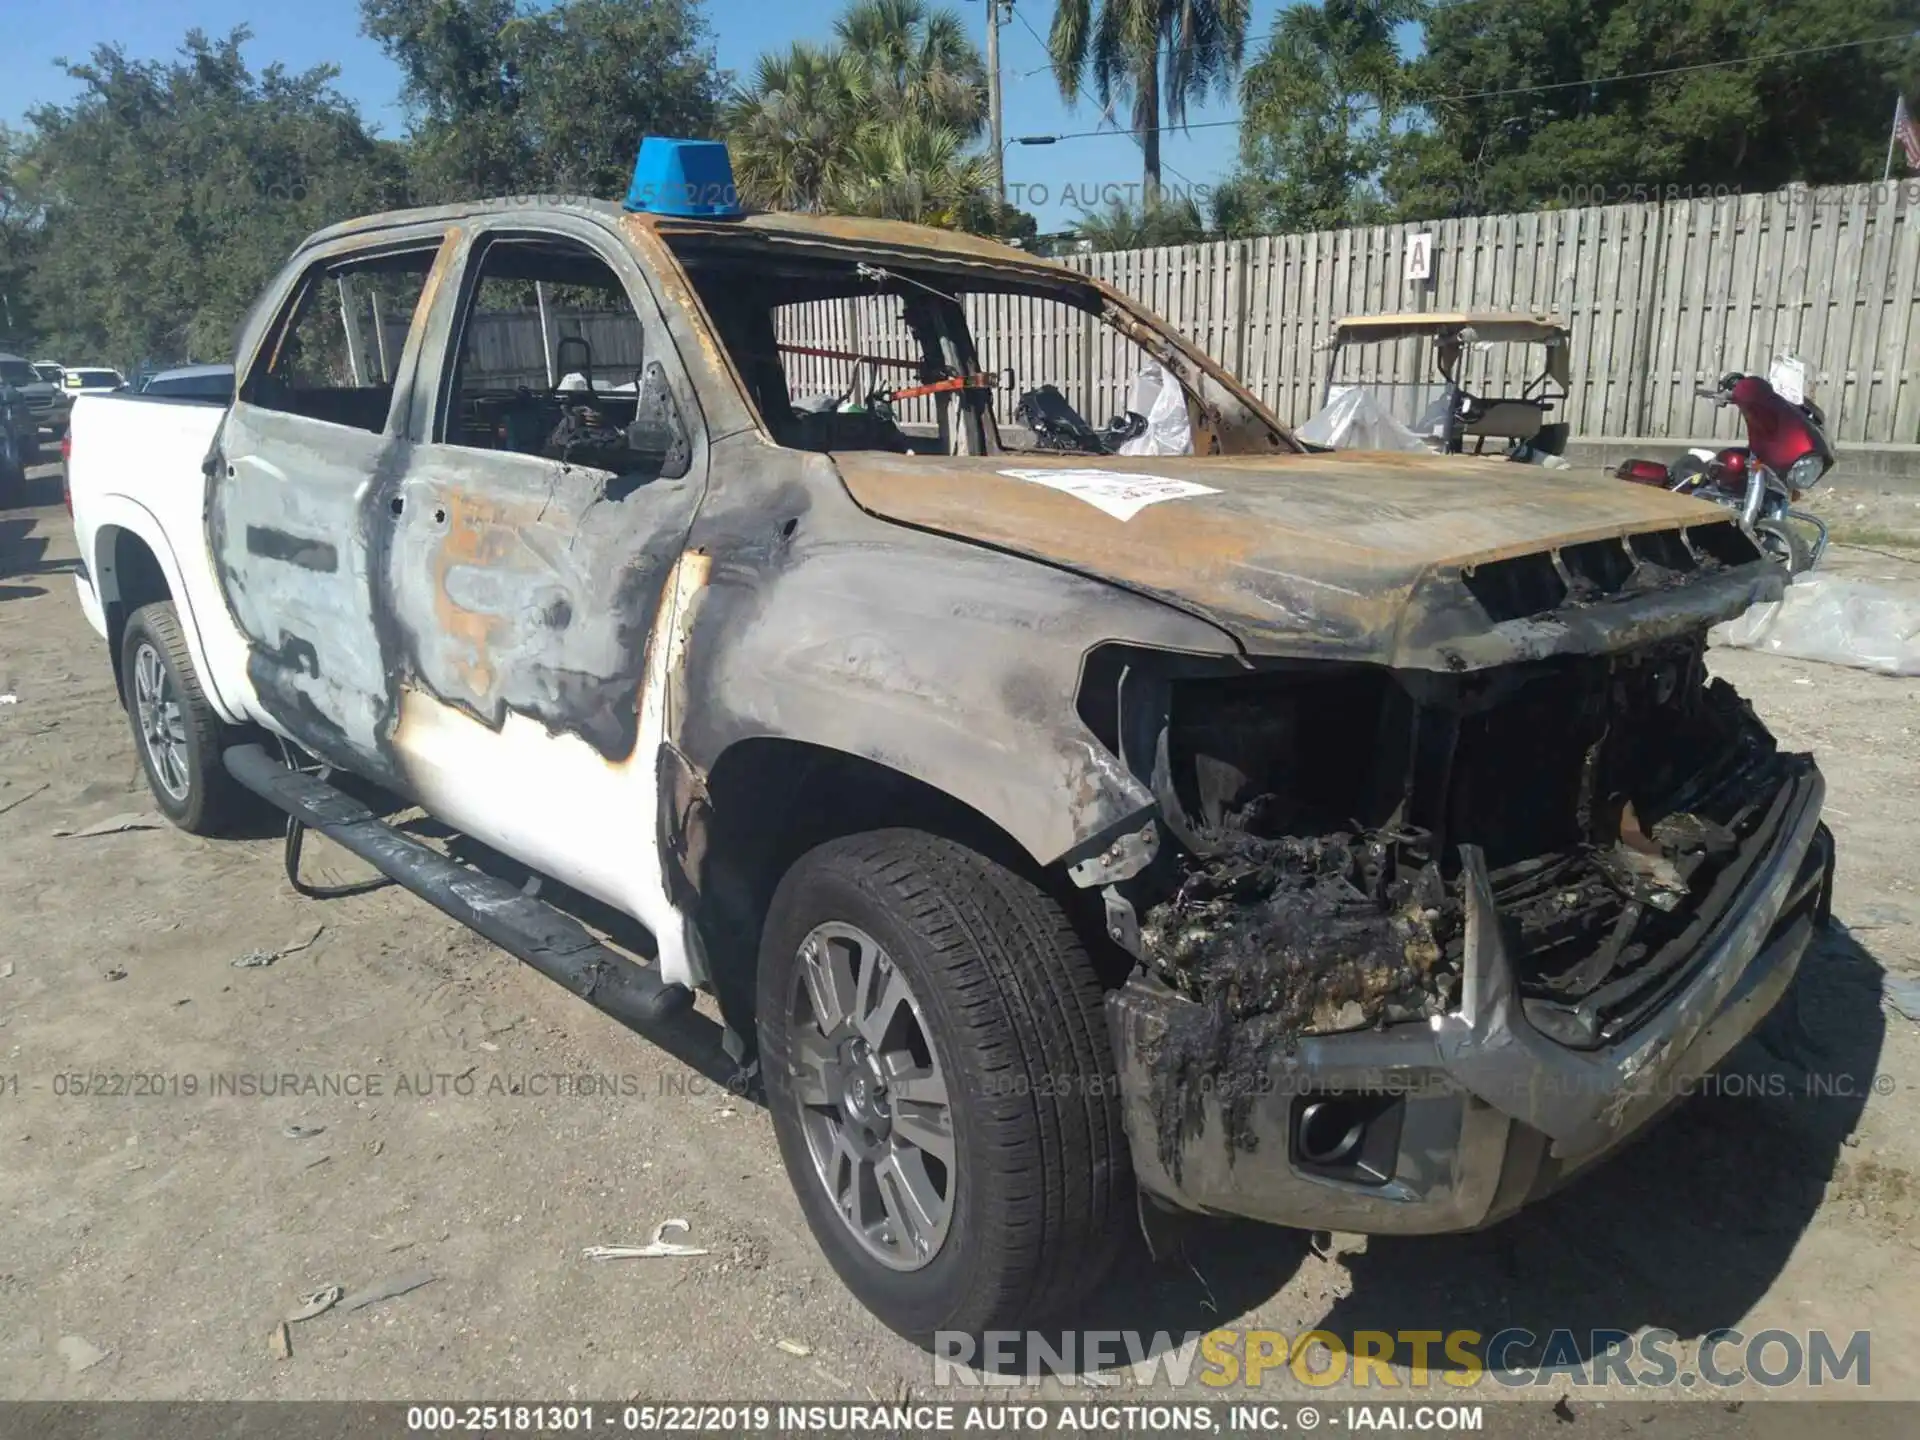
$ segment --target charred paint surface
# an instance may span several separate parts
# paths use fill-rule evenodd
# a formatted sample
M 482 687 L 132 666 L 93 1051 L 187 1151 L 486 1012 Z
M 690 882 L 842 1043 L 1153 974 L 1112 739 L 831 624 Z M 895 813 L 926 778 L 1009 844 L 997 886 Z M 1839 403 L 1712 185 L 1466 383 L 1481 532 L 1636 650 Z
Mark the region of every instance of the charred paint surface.
M 1079 672 L 1086 651 L 1116 636 L 1203 654 L 1230 655 L 1232 647 L 1218 630 L 1110 588 L 976 547 L 886 524 L 851 505 L 828 457 L 778 450 L 743 435 L 716 449 L 712 485 L 689 543 L 711 557 L 711 574 L 686 646 L 685 703 L 671 735 L 695 767 L 708 772 L 730 745 L 756 736 L 795 739 L 869 759 L 934 786 L 994 820 L 1036 857 L 1046 862 L 1152 805 L 1151 794 L 1089 732 L 1074 708 Z
M 1123 521 L 1070 494 L 1003 474 L 1005 457 L 918 459 L 864 454 L 836 457 L 856 502 L 877 515 L 994 546 L 1126 586 L 1208 619 L 1233 633 L 1251 653 L 1361 659 L 1438 669 L 1476 668 L 1558 652 L 1601 651 L 1710 624 L 1778 591 L 1779 575 L 1765 564 L 1704 566 L 1681 587 L 1635 581 L 1608 598 L 1607 614 L 1586 614 L 1577 595 L 1502 626 L 1474 597 L 1464 580 L 1470 568 L 1519 556 L 1553 550 L 1727 522 L 1723 511 L 1659 492 L 1607 482 L 1558 486 L 1468 467 L 1441 484 L 1420 472 L 1353 475 L 1350 466 L 1324 467 L 1317 457 L 1282 457 L 1269 462 L 1102 458 L 1100 470 L 1195 481 L 1219 493 L 1163 500 Z M 1021 457 L 1026 468 L 1085 468 L 1085 459 Z
M 388 710 L 388 685 L 378 606 L 366 576 L 384 535 L 364 509 L 362 497 L 404 466 L 404 447 L 394 440 L 240 404 L 228 416 L 219 445 L 233 474 L 212 487 L 209 539 L 229 611 L 251 643 L 247 670 L 260 704 L 273 721 L 317 755 L 400 788 L 404 781 L 384 743 Z M 298 563 L 261 549 L 301 552 L 300 537 L 325 535 L 334 563 Z
M 338 570 L 338 552 L 333 544 L 311 537 L 297 535 L 269 527 L 249 525 L 246 531 L 246 548 L 250 554 L 266 559 L 279 561 L 315 571 L 330 573 Z
M 389 576 L 405 671 L 429 692 L 497 729 L 509 710 L 527 715 L 555 733 L 576 732 L 609 760 L 626 760 L 634 752 L 646 641 L 666 575 L 679 553 L 699 493 L 696 481 L 654 479 L 611 501 L 606 474 L 549 463 L 543 467 L 520 457 L 454 452 L 427 469 L 416 463 L 402 487 L 403 520 L 395 529 Z

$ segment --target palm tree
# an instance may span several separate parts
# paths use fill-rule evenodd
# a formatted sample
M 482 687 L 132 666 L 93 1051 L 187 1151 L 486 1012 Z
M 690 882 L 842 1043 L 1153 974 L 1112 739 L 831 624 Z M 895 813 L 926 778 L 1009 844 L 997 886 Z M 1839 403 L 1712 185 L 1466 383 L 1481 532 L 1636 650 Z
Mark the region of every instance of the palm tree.
M 856 0 L 836 22 L 836 40 L 826 47 L 796 43 L 788 52 L 763 55 L 750 85 L 737 89 L 727 103 L 724 118 L 742 196 L 751 203 L 772 208 L 837 211 L 957 226 L 978 210 L 992 179 L 984 160 L 968 149 L 982 132 L 985 115 L 985 66 L 952 10 L 929 9 L 923 0 Z
M 1130 103 L 1133 130 L 1142 147 L 1146 198 L 1150 204 L 1158 195 L 1161 177 L 1160 130 L 1163 109 L 1167 124 L 1183 124 L 1189 102 L 1211 91 L 1229 95 L 1242 61 L 1249 10 L 1248 0 L 1101 0 L 1096 13 L 1090 0 L 1059 0 L 1048 41 L 1054 75 L 1063 97 L 1075 103 L 1086 80 L 1103 108 Z
M 977 139 L 986 119 L 986 68 L 956 13 L 947 9 L 930 10 L 919 0 L 858 0 L 836 21 L 835 32 L 842 46 L 859 56 L 867 72 L 876 114 L 891 119 L 914 117 L 953 129 L 964 140 Z
M 834 208 L 841 212 L 955 228 L 967 217 L 970 205 L 991 185 L 992 173 L 984 156 L 967 152 L 957 130 L 913 115 L 898 123 L 865 126 L 850 148 L 845 180 L 834 197 Z
M 737 88 L 725 105 L 724 119 L 739 189 L 747 202 L 766 208 L 806 211 L 819 209 L 845 181 L 848 141 L 871 110 L 867 70 L 857 57 L 838 47 L 825 48 L 799 41 L 784 54 L 770 53 L 760 57 L 751 87 Z
M 1240 210 L 1222 229 L 1314 230 L 1375 223 L 1384 209 L 1376 178 L 1390 157 L 1396 117 L 1406 102 L 1407 72 L 1395 39 L 1398 28 L 1426 15 L 1426 0 L 1322 0 L 1292 6 L 1278 14 L 1267 42 L 1243 76 L 1239 174 L 1216 194 L 1216 210 Z
M 1191 198 L 1174 201 L 1161 199 L 1137 206 L 1115 197 L 1104 210 L 1084 212 L 1073 224 L 1073 234 L 1094 251 L 1116 251 L 1182 245 L 1204 240 L 1206 233 L 1197 207 Z

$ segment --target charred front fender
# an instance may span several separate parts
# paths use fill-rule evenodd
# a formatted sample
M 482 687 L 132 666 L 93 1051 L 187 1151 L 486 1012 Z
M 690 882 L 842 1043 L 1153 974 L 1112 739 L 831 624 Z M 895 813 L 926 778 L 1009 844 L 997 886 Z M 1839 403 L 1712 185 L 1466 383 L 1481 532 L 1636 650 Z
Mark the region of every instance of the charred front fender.
M 988 819 L 1042 866 L 1131 853 L 1126 841 L 1151 819 L 1153 792 L 1088 725 L 1077 704 L 1087 657 L 1113 644 L 1189 654 L 1232 666 L 1239 651 L 1228 635 L 1206 622 L 1107 583 L 991 548 L 894 524 L 864 512 L 846 495 L 828 457 L 783 450 L 740 435 L 716 461 L 716 480 L 689 543 L 710 558 L 707 582 L 693 601 L 670 736 L 691 775 L 708 774 L 732 746 L 756 739 L 790 740 L 848 754 L 921 782 Z M 1082 872 L 1086 884 L 1102 876 L 1097 867 Z

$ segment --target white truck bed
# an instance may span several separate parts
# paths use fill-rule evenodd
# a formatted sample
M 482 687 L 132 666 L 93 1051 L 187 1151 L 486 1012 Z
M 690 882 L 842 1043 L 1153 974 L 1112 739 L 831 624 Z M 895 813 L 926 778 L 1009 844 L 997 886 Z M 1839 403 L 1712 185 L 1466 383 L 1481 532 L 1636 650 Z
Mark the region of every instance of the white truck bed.
M 123 567 L 133 564 L 131 544 L 143 545 L 163 572 L 208 698 L 225 719 L 238 724 L 253 718 L 254 699 L 246 671 L 246 644 L 229 619 L 205 540 L 205 461 L 226 411 L 222 403 L 116 394 L 78 396 L 72 410 L 68 486 L 82 568 L 75 579 L 81 605 L 96 632 L 108 637 L 110 608 L 122 603 Z

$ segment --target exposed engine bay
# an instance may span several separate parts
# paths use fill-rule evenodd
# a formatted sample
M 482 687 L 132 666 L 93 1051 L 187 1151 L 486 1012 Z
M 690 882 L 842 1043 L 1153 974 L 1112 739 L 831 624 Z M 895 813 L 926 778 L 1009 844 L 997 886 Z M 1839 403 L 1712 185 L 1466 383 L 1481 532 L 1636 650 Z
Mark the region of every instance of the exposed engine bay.
M 1781 753 L 1749 707 L 1724 681 L 1707 679 L 1700 637 L 1609 656 L 1567 658 L 1470 674 L 1396 673 L 1369 667 L 1303 667 L 1252 677 L 1174 682 L 1153 774 L 1165 824 L 1179 843 L 1156 862 L 1158 896 L 1142 911 L 1138 951 L 1160 981 L 1199 1005 L 1184 1010 L 1162 1054 L 1161 1082 L 1173 1106 L 1192 1084 L 1226 1095 L 1230 1127 L 1236 1086 L 1257 1094 L 1270 1050 L 1316 1035 L 1441 1015 L 1459 1003 L 1463 946 L 1462 847 L 1475 847 L 1486 868 L 1528 1021 L 1546 1036 L 1580 1050 L 1622 1037 L 1671 994 L 1776 817 L 1775 800 L 1806 760 Z

